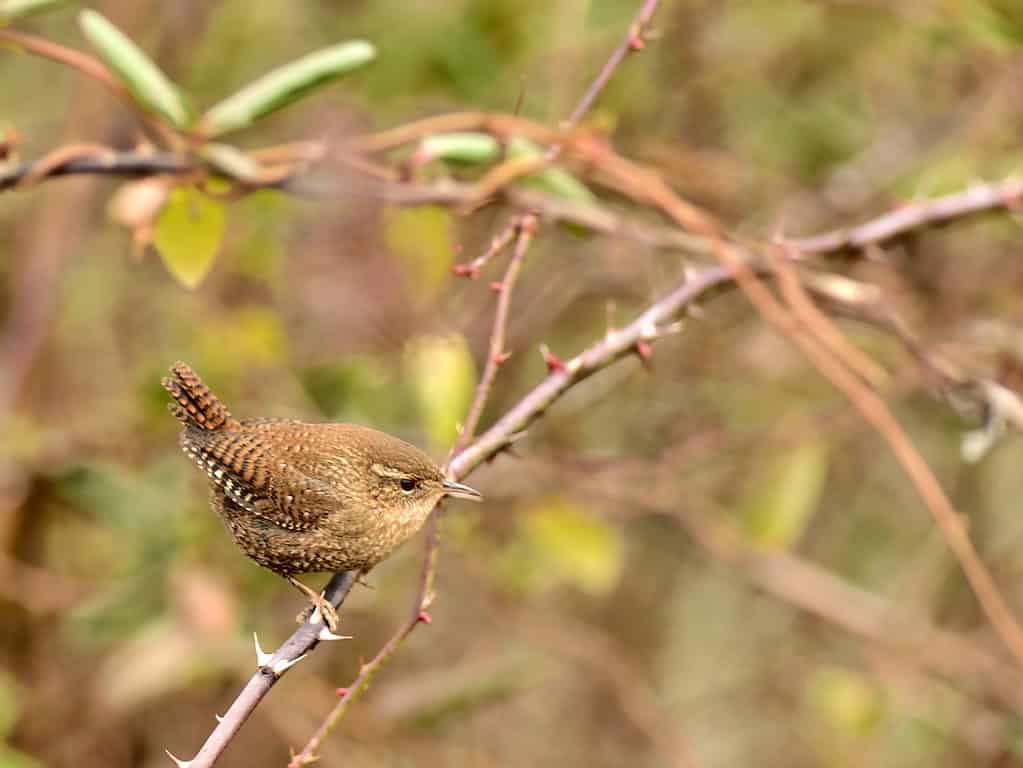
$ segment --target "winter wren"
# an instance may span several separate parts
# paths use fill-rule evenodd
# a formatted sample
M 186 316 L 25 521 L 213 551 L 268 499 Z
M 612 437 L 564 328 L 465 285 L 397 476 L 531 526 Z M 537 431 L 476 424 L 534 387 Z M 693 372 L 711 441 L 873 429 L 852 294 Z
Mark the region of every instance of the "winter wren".
M 238 421 L 186 363 L 177 362 L 161 383 L 172 397 L 171 412 L 184 426 L 180 439 L 183 451 L 210 477 L 210 506 L 223 520 L 240 548 L 255 562 L 288 580 L 307 596 L 333 630 L 336 626 L 337 613 L 325 598 L 295 578 L 297 574 L 326 571 L 353 570 L 368 571 L 419 529 L 442 496 L 481 500 L 479 491 L 445 478 L 440 468 L 421 450 L 397 438 L 363 426 L 339 423 L 307 423 L 295 420 L 266 418 Z

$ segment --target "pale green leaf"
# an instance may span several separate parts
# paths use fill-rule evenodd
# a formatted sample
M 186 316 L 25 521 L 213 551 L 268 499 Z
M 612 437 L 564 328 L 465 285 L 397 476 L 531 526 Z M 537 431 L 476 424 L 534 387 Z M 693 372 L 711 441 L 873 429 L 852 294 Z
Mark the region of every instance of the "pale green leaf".
M 425 156 L 452 162 L 471 164 L 478 164 L 492 162 L 498 158 L 500 153 L 500 145 L 494 137 L 487 134 L 467 132 L 457 132 L 453 133 L 438 134 L 427 137 L 420 144 L 420 151 Z
M 245 182 L 254 182 L 258 180 L 262 169 L 257 161 L 236 147 L 227 144 L 212 142 L 207 142 L 199 150 L 200 157 L 208 163 L 213 169 L 227 178 Z
M 817 507 L 826 476 L 828 464 L 828 452 L 825 443 L 807 441 L 797 447 L 766 459 L 747 485 L 741 507 L 747 531 L 755 543 L 772 548 L 786 548 L 792 545 L 802 534 Z
M 79 24 L 83 33 L 103 61 L 126 86 L 137 101 L 145 108 L 163 117 L 178 128 L 185 128 L 190 121 L 190 110 L 181 92 L 145 53 L 130 39 L 98 12 L 87 9 L 79 13 Z
M 0 24 L 15 19 L 43 13 L 57 8 L 67 4 L 68 0 L 0 0 Z
M 432 444 L 438 450 L 446 449 L 456 437 L 459 423 L 464 418 L 476 384 L 477 374 L 474 362 L 464 338 L 457 334 L 442 336 L 424 336 L 412 341 L 406 351 L 405 360 L 406 373 Z
M 169 271 L 180 283 L 189 288 L 196 288 L 209 271 L 220 246 L 225 228 L 225 211 L 222 203 L 203 194 L 193 187 L 182 187 L 171 191 L 168 202 L 161 212 L 156 223 L 153 242 Z
M 341 77 L 370 62 L 376 55 L 375 47 L 369 42 L 358 40 L 339 44 L 314 52 L 270 72 L 208 110 L 202 120 L 203 131 L 209 136 L 216 136 L 248 126 L 257 119 L 291 104 L 312 90 Z
M 527 177 L 526 181 L 556 196 L 580 202 L 592 202 L 596 200 L 595 195 L 581 182 L 565 170 L 555 167 L 549 167 Z M 539 146 L 530 140 L 523 137 L 515 137 L 509 143 L 507 151 L 509 159 L 540 156 L 543 151 Z

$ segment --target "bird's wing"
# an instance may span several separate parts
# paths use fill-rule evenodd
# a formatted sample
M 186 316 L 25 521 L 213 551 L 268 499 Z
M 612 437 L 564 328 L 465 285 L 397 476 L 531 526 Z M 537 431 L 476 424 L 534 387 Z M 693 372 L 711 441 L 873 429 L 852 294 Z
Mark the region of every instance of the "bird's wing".
M 289 461 L 290 453 L 287 449 L 287 430 L 278 430 L 275 441 L 285 441 L 281 450 L 268 446 L 264 429 L 266 422 L 246 425 L 240 430 L 222 431 L 203 431 L 187 429 L 182 433 L 182 448 L 208 475 L 212 483 L 241 508 L 287 530 L 307 530 L 314 527 L 327 512 L 338 507 L 340 502 L 330 485 L 301 471 Z

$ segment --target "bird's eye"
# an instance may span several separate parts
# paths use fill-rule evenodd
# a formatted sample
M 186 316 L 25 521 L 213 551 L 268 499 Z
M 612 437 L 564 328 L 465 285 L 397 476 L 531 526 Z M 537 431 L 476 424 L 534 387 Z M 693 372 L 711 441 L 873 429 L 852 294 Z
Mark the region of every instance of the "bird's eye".
M 399 483 L 401 490 L 406 493 L 410 493 L 418 487 L 418 483 L 415 479 L 406 477 L 401 479 Z

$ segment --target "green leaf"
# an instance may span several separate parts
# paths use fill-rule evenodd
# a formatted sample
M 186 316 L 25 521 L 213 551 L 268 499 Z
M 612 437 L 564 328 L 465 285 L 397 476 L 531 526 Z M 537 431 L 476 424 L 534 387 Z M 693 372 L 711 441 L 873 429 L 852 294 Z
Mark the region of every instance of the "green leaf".
M 0 0 L 0 24 L 16 19 L 46 12 L 67 4 L 68 0 Z
M 190 120 L 190 110 L 181 92 L 144 52 L 131 40 L 99 13 L 86 9 L 79 14 L 79 24 L 83 33 L 103 61 L 126 86 L 137 101 L 147 109 L 163 117 L 178 128 L 185 128 Z
M 497 159 L 500 153 L 500 144 L 494 137 L 487 134 L 467 132 L 457 132 L 430 136 L 422 140 L 420 147 L 421 153 L 428 157 L 457 163 L 478 164 L 491 162 Z
M 429 435 L 435 448 L 444 450 L 457 436 L 457 425 L 464 417 L 475 387 L 477 375 L 475 365 L 464 337 L 456 333 L 445 336 L 426 336 L 413 340 L 406 351 L 405 360 L 406 374 L 412 388 Z
M 248 126 L 254 121 L 295 101 L 314 89 L 330 82 L 366 64 L 377 55 L 373 45 L 365 41 L 350 41 L 319 50 L 272 71 L 209 109 L 202 119 L 203 131 L 209 136 L 216 136 Z
M 791 450 L 772 457 L 756 472 L 747 487 L 741 507 L 746 528 L 754 542 L 765 547 L 784 549 L 792 545 L 802 534 L 818 504 L 826 476 L 828 464 L 828 452 L 826 444 L 808 441 Z
M 187 288 L 196 288 L 209 271 L 220 246 L 225 228 L 225 211 L 222 203 L 206 196 L 193 187 L 183 187 L 172 190 L 167 204 L 161 212 L 157 220 L 154 233 L 154 244 L 171 274 Z
M 525 179 L 535 186 L 554 195 L 579 202 L 592 202 L 596 200 L 595 195 L 588 188 L 572 175 L 561 168 L 550 167 L 531 175 Z M 525 157 L 539 157 L 543 151 L 535 142 L 523 137 L 515 137 L 509 142 L 507 152 L 510 159 Z

